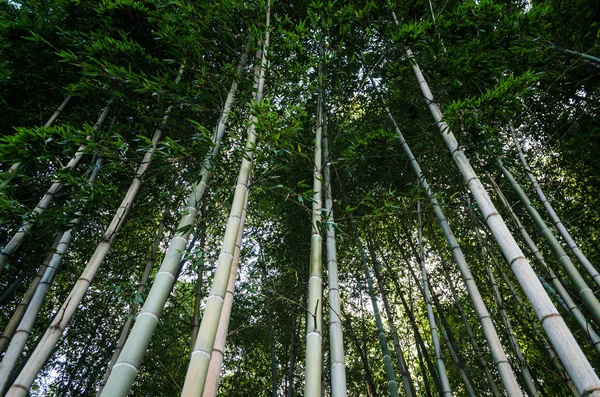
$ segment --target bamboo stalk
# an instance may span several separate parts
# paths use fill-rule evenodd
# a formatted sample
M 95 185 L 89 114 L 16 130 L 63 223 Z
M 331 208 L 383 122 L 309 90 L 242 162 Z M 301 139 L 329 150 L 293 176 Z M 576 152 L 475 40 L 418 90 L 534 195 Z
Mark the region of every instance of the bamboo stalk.
M 523 204 L 536 226 L 549 244 L 557 260 L 573 284 L 583 302 L 590 311 L 593 319 L 596 325 L 600 326 L 600 303 L 588 285 L 574 265 L 560 244 L 539 213 L 534 207 L 520 186 L 509 171 L 503 166 L 502 162 L 498 158 L 497 163 L 505 177 L 510 183 L 512 188 Z
M 248 193 L 247 192 L 242 212 L 239 230 L 238 232 L 227 288 L 222 311 L 213 348 L 211 354 L 211 359 L 208 370 L 206 382 L 202 397 L 217 397 L 218 391 L 221 370 L 224 359 L 224 353 L 226 340 L 232 308 L 236 281 L 239 265 L 239 258 L 241 251 L 243 232 L 247 214 Z
M 56 273 L 61 265 L 74 237 L 74 229 L 80 224 L 82 213 L 77 211 L 74 219 L 71 223 L 71 227 L 60 236 L 44 272 L 18 325 L 0 365 L 0 395 L 4 392 L 7 386 L 12 373 L 16 366 L 18 361 L 22 354 L 29 336 L 41 310 L 49 289 L 54 279 Z M 88 180 L 89 185 L 94 184 L 104 160 L 102 157 L 99 157 Z
M 136 292 L 140 297 L 144 294 L 152 269 L 154 266 L 161 241 L 163 237 L 165 221 L 167 217 L 169 205 L 167 204 L 159 223 L 156 235 L 151 247 L 149 256 L 147 260 L 142 274 L 139 280 L 138 287 Z M 124 345 L 128 335 L 135 321 L 135 317 L 133 315 L 137 310 L 139 304 L 135 304 L 130 310 L 130 312 L 123 326 L 117 342 L 117 344 L 113 352 L 108 366 L 99 387 L 97 395 L 100 396 Z
M 348 212 L 348 219 L 360 254 L 361 262 L 365 275 L 369 295 L 371 299 L 372 306 L 378 333 L 379 342 L 382 354 L 388 389 L 391 397 L 399 397 L 397 384 L 387 343 L 387 339 L 385 333 L 382 322 L 376 295 L 374 290 L 373 283 L 368 265 L 364 248 L 361 241 L 358 229 L 354 221 L 352 214 Z M 345 206 L 345 197 L 343 197 Z
M 498 213 L 489 196 L 449 127 L 442 117 L 442 113 L 434 99 L 411 50 L 406 48 L 406 54 L 431 113 L 453 158 L 462 174 L 465 181 L 495 238 L 500 246 L 507 261 L 510 265 L 526 295 L 532 304 L 537 316 L 567 371 L 581 394 L 592 396 L 600 396 L 600 380 L 550 299 L 499 213 Z M 514 390 L 515 395 L 521 395 L 521 390 Z
M 372 241 L 368 236 L 367 241 L 367 247 L 371 257 L 371 261 L 380 293 L 382 299 L 388 322 L 388 326 L 393 339 L 393 343 L 405 393 L 407 397 L 417 397 L 417 396 L 407 363 L 405 359 L 404 354 L 400 345 L 397 331 L 394 322 L 394 318 L 392 309 L 389 303 L 382 277 L 378 260 L 373 245 Z
M 171 106 L 166 111 L 160 126 L 155 131 L 152 140 L 152 146 L 146 150 L 144 157 L 128 190 L 108 227 L 106 229 L 101 240 L 76 283 L 61 307 L 26 364 L 9 390 L 7 396 L 14 397 L 26 395 L 35 378 L 50 357 L 71 319 L 85 295 L 104 259 L 108 253 L 132 206 L 142 183 L 142 178 L 150 164 L 157 145 L 162 135 L 162 130 L 166 124 Z M 178 77 L 184 71 L 181 66 Z
M 54 182 L 41 199 L 26 220 L 11 239 L 4 247 L 0 253 L 0 274 L 8 263 L 11 256 L 16 252 L 35 223 L 37 217 L 47 209 L 57 193 L 63 186 L 61 182 Z M 107 103 L 97 121 L 93 127 L 94 132 L 99 130 L 107 118 L 112 105 L 112 98 Z M 74 156 L 63 169 L 73 169 L 79 162 L 84 153 L 85 145 L 81 145 L 76 152 Z M 86 140 L 92 139 L 89 135 Z
M 243 159 L 241 164 L 232 204 L 210 293 L 208 297 L 203 316 L 188 368 L 182 392 L 183 397 L 201 396 L 204 390 L 206 379 L 219 321 L 221 314 L 232 264 L 235 245 L 239 230 L 244 201 L 248 190 L 248 186 L 256 144 L 255 126 L 259 120 L 253 115 L 247 133 L 247 137 Z M 256 104 L 262 102 L 267 62 L 266 52 L 269 45 L 270 13 L 270 4 L 268 0 L 266 15 L 266 30 L 263 48 L 257 55 L 261 62 L 257 66 L 256 75 Z
M 423 287 L 423 297 L 425 301 L 429 321 L 437 367 L 441 385 L 443 396 L 453 396 L 445 366 L 442 356 L 437 326 L 433 310 L 431 298 L 430 286 L 425 263 L 422 234 L 421 214 L 420 205 L 420 199 L 417 203 L 418 231 L 419 253 L 418 259 L 421 268 Z
M 310 266 L 308 285 L 308 300 L 307 307 L 310 312 L 306 324 L 306 355 L 304 395 L 308 397 L 321 397 L 322 391 L 322 340 L 323 336 L 322 317 L 322 285 L 323 281 L 322 266 L 322 239 L 320 227 L 322 220 L 321 210 L 323 206 L 322 201 L 322 141 L 323 115 L 322 103 L 323 99 L 322 79 L 323 65 L 321 61 L 318 68 L 319 88 L 315 134 L 315 143 L 313 177 L 312 214 L 311 225 Z
M 407 156 L 421 186 L 433 208 L 435 214 L 460 273 L 477 316 L 497 369 L 500 375 L 503 384 L 509 396 L 522 396 L 518 383 L 503 348 L 494 325 L 467 263 L 459 244 L 444 213 L 420 167 L 389 109 L 384 103 L 383 107 L 399 139 L 404 151 Z M 377 89 L 375 82 L 371 80 L 372 85 Z
M 542 254 L 537 246 L 526 230 L 504 195 L 495 181 L 488 176 L 498 196 L 527 244 L 529 249 L 535 258 L 537 263 L 549 274 L 551 280 L 552 286 L 547 283 L 539 274 L 538 277 L 549 294 L 554 297 L 564 310 L 573 317 L 589 339 L 597 353 L 600 353 L 600 336 L 594 331 L 593 327 L 587 320 L 583 314 L 550 266 L 546 262 Z
M 598 286 L 600 286 L 600 275 L 598 272 L 576 243 L 554 210 L 551 204 L 548 200 L 543 192 L 526 159 L 520 144 L 517 138 L 515 131 L 511 123 L 509 127 L 511 135 L 517 149 L 519 157 L 528 176 L 543 205 L 550 217 L 555 227 L 556 227 L 566 243 L 579 262 L 587 271 Z
M 220 148 L 237 88 L 237 81 L 233 81 L 227 97 L 213 139 L 213 148 L 205 155 L 200 173 L 200 181 L 194 184 L 178 224 L 175 235 L 171 240 L 154 282 L 130 332 L 128 337 L 108 379 L 101 396 L 107 397 L 126 396 L 132 386 L 152 336 L 158 324 L 159 317 L 172 289 L 181 264 L 182 257 L 188 243 L 189 237 L 198 216 L 198 209 L 205 193 L 211 176 L 213 161 Z M 244 55 L 238 71 L 240 71 L 245 60 Z

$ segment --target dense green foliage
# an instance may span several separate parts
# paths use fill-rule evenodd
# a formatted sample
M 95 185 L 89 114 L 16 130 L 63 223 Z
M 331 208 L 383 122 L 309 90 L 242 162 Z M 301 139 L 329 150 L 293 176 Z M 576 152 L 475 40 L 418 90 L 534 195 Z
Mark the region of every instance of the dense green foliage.
M 48 210 L 35 217 L 33 230 L 0 274 L 0 328 L 4 328 L 58 235 L 68 228 L 78 210 L 84 215 L 31 334 L 22 361 L 31 352 L 82 271 L 124 194 L 168 106 L 173 107 L 140 192 L 108 256 L 53 355 L 35 381 L 32 396 L 95 396 L 125 319 L 133 315 L 144 298 L 135 292 L 163 213 L 165 228 L 156 264 L 160 263 L 208 149 L 228 90 L 244 51 L 251 55 L 239 79 L 240 87 L 202 211 L 177 279 L 132 390 L 131 396 L 174 396 L 181 392 L 187 368 L 196 283 L 200 283 L 203 298 L 208 295 L 236 182 L 249 115 L 256 114 L 258 138 L 240 266 L 220 388 L 222 396 L 261 396 L 276 395 L 301 395 L 304 382 L 304 327 L 312 309 L 306 307 L 310 244 L 314 137 L 318 86 L 319 44 L 324 47 L 324 88 L 333 189 L 336 228 L 349 396 L 385 396 L 388 392 L 378 339 L 357 244 L 348 220 L 351 213 L 363 241 L 373 245 L 402 346 L 418 395 L 436 395 L 437 375 L 422 361 L 435 359 L 419 275 L 416 200 L 426 201 L 382 106 L 385 100 L 420 164 L 463 249 L 514 369 L 519 368 L 496 305 L 474 228 L 482 230 L 490 252 L 503 259 L 474 205 L 464 200 L 467 189 L 430 115 L 403 51 L 411 47 L 446 118 L 488 188 L 487 172 L 498 182 L 547 259 L 572 293 L 572 287 L 495 165 L 500 156 L 538 207 L 539 202 L 521 167 L 507 125 L 514 123 L 540 185 L 589 260 L 600 268 L 600 126 L 600 7 L 598 2 L 577 0 L 447 2 L 354 0 L 350 1 L 273 2 L 265 98 L 258 107 L 252 102 L 254 54 L 264 33 L 265 1 L 105 0 L 4 0 L 0 2 L 0 245 L 7 243 L 54 180 L 64 183 Z M 451 337 L 478 396 L 492 395 L 458 310 L 463 310 L 495 380 L 503 389 L 467 294 L 430 207 L 423 205 L 425 259 L 432 289 L 438 298 L 437 318 Z M 550 361 L 528 317 L 534 314 L 504 261 L 494 271 L 518 341 L 538 388 L 547 396 L 569 395 L 564 381 Z M 600 369 L 599 357 L 568 312 L 561 312 L 594 368 Z M 443 341 L 442 351 L 453 392 L 466 396 L 464 385 Z M 325 325 L 323 349 L 325 394 L 329 395 L 329 339 Z M 68 94 L 74 96 L 54 127 L 42 127 Z M 98 158 L 105 158 L 97 182 L 91 186 L 86 179 Z M 86 147 L 81 162 L 73 169 L 62 169 L 82 144 Z M 500 274 L 505 271 L 527 306 L 521 308 Z M 109 120 L 97 131 L 92 130 L 101 111 L 110 102 Z M 380 96 L 368 82 L 368 74 L 380 85 Z M 423 338 L 424 352 L 415 338 Z M 539 275 L 550 277 L 534 264 Z

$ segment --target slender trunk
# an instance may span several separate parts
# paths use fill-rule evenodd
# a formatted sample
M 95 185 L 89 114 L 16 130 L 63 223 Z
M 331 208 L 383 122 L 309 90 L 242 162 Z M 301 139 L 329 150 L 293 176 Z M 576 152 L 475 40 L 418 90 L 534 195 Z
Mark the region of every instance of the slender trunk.
M 238 270 L 243 236 L 243 231 L 247 215 L 247 210 L 248 194 L 247 192 L 245 199 L 240 222 L 229 278 L 221 316 L 220 317 L 215 340 L 211 355 L 211 360 L 209 365 L 205 387 L 202 397 L 216 397 L 218 394 L 221 368 L 224 360 L 224 353 L 233 301 Z
M 26 308 L 0 365 L 0 395 L 5 391 L 12 373 L 16 366 L 22 354 L 29 336 L 41 310 L 47 294 L 57 272 L 69 248 L 74 236 L 74 230 L 79 224 L 83 213 L 77 212 L 69 230 L 65 231 L 59 238 L 52 255 L 46 266 L 46 268 L 28 305 Z M 99 171 L 104 159 L 99 157 L 88 180 L 88 184 L 93 184 L 97 178 Z
M 376 389 L 372 374 L 365 351 L 363 350 L 349 318 L 345 315 L 345 325 L 351 339 L 358 353 L 364 369 L 365 373 L 365 380 L 367 384 L 368 389 L 371 393 L 367 392 L 367 396 L 378 397 L 377 389 Z
M 53 114 L 44 125 L 44 127 L 49 127 L 53 126 L 56 122 L 61 113 L 66 107 L 72 99 L 72 95 L 68 95 L 63 101 L 59 107 L 57 108 Z M 9 169 L 9 175 L 6 180 L 0 183 L 0 191 L 4 188 L 21 165 L 21 162 L 17 162 L 12 165 Z
M 584 304 L 591 312 L 593 321 L 600 327 L 600 303 L 588 285 L 565 252 L 561 245 L 538 212 L 532 205 L 525 193 L 508 170 L 503 165 L 499 159 L 498 164 L 506 178 L 533 220 L 540 232 L 548 242 L 557 260 L 562 267 L 569 278 L 572 282 Z
M 563 364 L 576 385 L 579 392 L 584 395 L 595 396 L 600 396 L 600 380 L 587 359 L 539 281 L 529 263 L 492 202 L 488 194 L 448 126 L 443 119 L 441 111 L 435 100 L 411 50 L 406 48 L 406 54 L 431 113 L 452 156 L 457 165 L 487 224 L 501 248 L 506 259 L 535 310 L 539 320 L 542 324 Z M 515 379 L 514 389 L 509 388 L 509 395 L 522 396 Z
M 414 334 L 417 346 L 417 350 L 420 368 L 422 374 L 427 396 L 431 397 L 432 395 L 429 383 L 427 380 L 427 372 L 429 371 L 437 388 L 439 382 L 438 381 L 437 373 L 435 367 L 432 362 L 415 318 L 414 313 L 405 298 L 398 280 L 394 275 L 395 274 L 386 260 L 384 263 L 391 279 L 395 287 L 397 296 L 399 297 L 404 310 L 409 319 L 410 324 Z M 408 259 L 404 254 L 402 247 L 398 244 L 402 252 L 401 253 L 404 259 L 407 268 L 412 270 Z
M 270 347 L 271 369 L 271 375 L 272 389 L 271 393 L 272 397 L 278 397 L 277 388 L 277 365 L 275 351 L 275 344 L 273 332 L 273 312 L 270 297 L 268 297 L 267 304 L 269 337 Z
M 336 235 L 334 225 L 335 220 L 333 210 L 332 188 L 331 187 L 330 158 L 328 145 L 327 122 L 326 112 L 322 111 L 323 119 L 323 138 L 322 142 L 324 163 L 323 168 L 323 177 L 324 185 L 326 218 L 325 222 L 326 238 L 327 271 L 328 279 L 330 356 L 331 364 L 331 393 L 332 397 L 345 397 L 347 393 L 346 386 L 345 359 L 342 323 L 340 316 L 341 310 L 338 276 L 337 249 L 336 248 Z M 325 97 L 323 93 L 323 102 L 325 102 Z M 324 103 L 320 106 L 324 107 Z
M 322 220 L 321 212 L 323 207 L 322 200 L 322 131 L 323 121 L 322 112 L 322 72 L 323 66 L 320 62 L 318 69 L 319 88 L 315 134 L 315 147 L 314 156 L 312 206 L 310 258 L 310 267 L 308 285 L 308 318 L 306 322 L 306 355 L 304 396 L 309 397 L 321 397 L 322 391 L 322 340 L 323 336 L 322 319 L 322 288 L 323 281 L 322 266 L 322 238 L 320 229 Z
M 438 243 L 437 236 L 431 231 L 435 247 L 441 262 L 443 270 L 442 272 L 446 279 L 456 306 L 470 341 L 473 348 L 473 351 L 481 369 L 484 371 L 487 381 L 487 383 L 494 397 L 501 397 L 501 394 L 485 360 L 482 355 L 481 348 L 474 335 L 467 317 L 463 309 L 453 281 L 450 276 L 449 267 L 446 263 Z M 433 293 L 434 301 L 436 303 L 436 295 Z M 442 313 L 442 311 L 438 309 L 438 312 Z
M 450 326 L 444 316 L 442 308 L 440 304 L 434 288 L 431 288 L 431 294 L 432 298 L 438 312 L 438 316 L 440 320 L 440 324 L 439 329 L 447 347 L 451 357 L 456 367 L 465 387 L 466 394 L 470 397 L 475 397 L 477 396 L 471 383 L 464 361 L 457 351 L 458 346 L 451 331 Z
M 515 131 L 511 123 L 510 128 L 511 135 L 517 149 L 521 161 L 526 172 L 544 207 L 550 216 L 552 222 L 559 232 L 568 246 L 579 262 L 588 272 L 596 284 L 596 285 L 600 286 L 600 275 L 592 264 L 578 246 L 556 213 L 540 187 L 536 178 L 533 174 L 531 169 L 525 157 L 520 144 L 517 138 Z
M 382 276 L 380 270 L 379 262 L 377 259 L 371 238 L 368 235 L 367 242 L 367 247 L 369 251 L 374 272 L 388 321 L 388 326 L 393 339 L 393 343 L 402 379 L 404 389 L 407 397 L 417 397 L 407 364 L 400 344 L 396 328 L 394 324 L 394 316 L 386 294 Z
M 292 332 L 292 337 L 290 357 L 288 374 L 287 385 L 287 390 L 286 397 L 294 397 L 294 378 L 296 363 L 296 358 L 298 346 L 299 333 L 301 328 L 301 325 L 297 323 L 299 322 L 296 315 L 293 317 Z
M 143 176 L 151 163 L 153 154 L 162 135 L 162 130 L 166 123 L 171 107 L 165 112 L 162 123 L 156 130 L 152 139 L 152 146 L 146 150 L 144 157 L 128 190 L 96 249 L 70 293 L 42 338 L 40 343 L 35 350 L 25 366 L 8 392 L 7 396 L 14 397 L 26 395 L 35 378 L 50 357 L 77 308 L 83 299 L 94 277 L 108 253 L 130 210 L 141 187 Z M 179 77 L 183 71 L 183 65 L 180 69 Z
M 493 359 L 509 397 L 522 396 L 518 383 L 503 348 L 494 325 L 467 263 L 463 253 L 442 210 L 417 161 L 402 134 L 392 114 L 384 103 L 384 109 L 389 118 L 415 173 L 420 184 L 433 208 L 450 250 L 459 270 L 479 321 L 485 338 L 488 343 Z M 376 87 L 375 83 L 371 79 L 372 85 Z
M 130 333 L 107 381 L 101 396 L 126 396 L 132 386 L 153 333 L 156 329 L 161 312 L 172 289 L 181 265 L 181 260 L 187 245 L 190 234 L 198 216 L 198 209 L 205 193 L 212 169 L 213 160 L 219 150 L 226 126 L 237 85 L 234 81 L 228 94 L 213 140 L 213 149 L 205 156 L 200 173 L 200 181 L 193 186 L 185 208 L 177 226 L 175 235 L 171 240 L 153 284 L 132 328 Z
M 46 270 L 48 265 L 56 251 L 56 249 L 61 240 L 61 235 L 58 235 L 44 261 L 16 309 L 6 327 L 3 331 L 0 337 L 0 354 L 5 351 L 9 344 L 31 301 Z
M 230 275 L 237 237 L 239 232 L 242 213 L 246 198 L 256 144 L 255 128 L 259 120 L 253 115 L 246 134 L 248 134 L 244 151 L 244 156 L 241 164 L 232 204 L 210 293 L 208 297 L 203 316 L 188 368 L 182 393 L 184 397 L 201 396 L 204 389 L 219 322 L 221 315 Z M 256 103 L 260 104 L 262 100 L 267 61 L 266 53 L 269 43 L 270 4 L 268 0 L 266 15 L 266 29 L 263 49 L 259 51 L 257 58 L 261 60 L 256 69 Z
M 191 326 L 190 337 L 190 356 L 197 336 L 200 323 L 200 315 L 202 299 L 203 281 L 203 276 L 205 261 L 206 226 L 207 222 L 206 206 L 205 204 L 206 198 L 204 196 L 201 207 L 201 218 L 200 231 L 201 235 L 200 240 L 200 248 L 202 252 L 202 256 L 197 268 L 196 273 L 197 273 L 195 290 L 194 295 L 194 307 Z M 193 238 L 191 244 L 195 243 L 194 242 Z
M 360 239 L 359 232 L 352 215 L 347 213 L 350 226 L 353 231 L 355 241 L 358 248 L 368 288 L 368 292 L 370 296 L 377 329 L 379 342 L 382 353 L 388 389 L 391 397 L 399 397 L 398 388 L 387 343 L 387 339 L 385 334 L 377 300 L 375 293 L 371 276 L 364 248 Z M 345 208 L 347 207 L 346 198 L 342 196 Z
M 39 202 L 27 219 L 11 239 L 4 247 L 0 253 L 0 273 L 6 266 L 10 258 L 21 245 L 25 237 L 29 232 L 33 226 L 37 217 L 47 209 L 56 194 L 62 187 L 62 182 L 54 182 Z M 93 128 L 94 132 L 99 130 L 108 116 L 112 103 L 112 98 L 105 107 Z M 63 169 L 73 169 L 79 162 L 84 153 L 85 145 L 81 145 L 76 152 L 74 156 Z M 91 140 L 91 135 L 86 138 Z
M 597 352 L 600 353 L 600 337 L 594 330 L 592 326 L 575 303 L 568 292 L 562 284 L 560 280 L 554 272 L 546 262 L 540 251 L 520 221 L 518 217 L 495 181 L 490 176 L 490 180 L 497 194 L 504 206 L 507 210 L 515 225 L 520 232 L 539 265 L 549 274 L 552 285 L 551 287 L 541 276 L 538 276 L 544 287 L 549 294 L 554 297 L 564 310 L 571 314 L 578 324 L 588 337 Z
M 516 290 L 512 282 L 502 268 L 498 260 L 492 255 L 492 259 L 497 270 L 505 283 L 511 292 L 511 294 L 519 306 L 531 328 L 541 343 L 546 354 L 553 364 L 565 383 L 571 394 L 575 397 L 579 395 L 574 385 L 566 372 L 554 350 L 540 330 L 539 325 L 528 310 L 525 304 Z M 545 394 L 543 389 L 538 386 L 542 393 Z M 534 381 L 538 381 L 537 380 L 534 376 Z
M 491 287 L 494 299 L 498 307 L 506 335 L 509 341 L 516 358 L 524 383 L 527 394 L 531 397 L 538 397 L 539 395 L 528 366 L 526 363 L 517 339 L 512 327 L 511 321 L 506 311 L 503 299 L 499 288 L 496 282 L 495 276 L 489 263 L 488 256 L 497 264 L 495 256 L 489 250 L 485 242 L 482 237 L 478 227 L 475 223 L 475 218 L 471 209 L 470 213 L 475 232 L 477 242 L 480 247 L 482 258 Z M 468 198 L 466 207 L 468 208 L 469 203 Z
M 146 262 L 142 275 L 139 280 L 138 287 L 136 292 L 138 296 L 142 296 L 144 293 L 153 267 L 156 261 L 156 258 L 164 232 L 164 227 L 168 212 L 169 205 L 166 203 L 166 208 L 159 223 L 157 233 L 150 250 L 149 256 Z M 97 395 L 101 394 L 126 340 L 130 330 L 135 321 L 133 313 L 135 313 L 140 305 L 136 304 L 130 309 L 130 312 L 123 326 L 114 351 L 99 387 Z
M 422 238 L 421 213 L 420 208 L 420 201 L 417 201 L 418 227 L 419 255 L 418 259 L 420 263 L 423 283 L 423 295 L 426 305 L 434 349 L 436 359 L 436 363 L 441 384 L 443 396 L 453 396 L 441 352 L 441 347 L 439 339 L 437 326 L 431 300 L 431 295 L 429 282 L 427 272 L 425 265 L 424 250 Z

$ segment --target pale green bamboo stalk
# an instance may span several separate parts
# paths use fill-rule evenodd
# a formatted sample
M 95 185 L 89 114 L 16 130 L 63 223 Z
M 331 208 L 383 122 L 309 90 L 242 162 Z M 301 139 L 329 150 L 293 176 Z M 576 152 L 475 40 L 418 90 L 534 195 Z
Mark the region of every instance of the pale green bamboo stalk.
M 345 397 L 347 393 L 346 386 L 345 359 L 343 340 L 343 332 L 341 316 L 341 309 L 338 276 L 338 267 L 335 229 L 333 225 L 335 221 L 333 207 L 332 191 L 331 187 L 330 158 L 328 146 L 327 121 L 326 112 L 322 112 L 323 116 L 323 136 L 322 143 L 324 163 L 323 168 L 323 177 L 324 185 L 326 219 L 325 223 L 326 237 L 327 270 L 328 280 L 330 357 L 331 365 L 331 393 L 332 397 Z
M 221 314 L 232 264 L 235 245 L 239 231 L 242 211 L 248 189 L 248 182 L 251 174 L 252 162 L 256 146 L 255 127 L 258 121 L 256 117 L 252 116 L 245 147 L 244 155 L 238 176 L 238 179 L 221 249 L 210 293 L 208 297 L 203 316 L 188 368 L 181 396 L 189 397 L 194 396 L 201 396 L 204 390 L 206 379 L 219 321 Z M 270 1 L 267 1 L 265 36 L 262 51 L 258 57 L 261 61 L 257 71 L 256 96 L 256 104 L 262 102 L 267 62 L 267 51 L 269 44 L 270 18 Z
M 54 182 L 22 225 L 11 239 L 4 247 L 0 253 L 0 273 L 4 270 L 11 256 L 15 253 L 22 243 L 25 237 L 29 233 L 35 222 L 35 218 L 45 211 L 53 200 L 55 195 L 62 187 L 62 182 Z M 107 103 L 93 128 L 94 132 L 99 130 L 106 119 L 111 108 L 112 102 L 111 98 Z M 84 153 L 86 145 L 81 145 L 76 152 L 74 156 L 63 169 L 73 169 L 79 162 Z M 87 140 L 92 138 L 88 135 Z
M 443 119 L 441 111 L 436 103 L 411 50 L 406 48 L 406 54 L 431 113 L 453 158 L 462 174 L 469 189 L 476 200 L 488 226 L 495 237 L 526 295 L 532 304 L 538 318 L 544 328 L 563 364 L 581 394 L 592 396 L 600 396 L 600 380 L 550 299 L 499 213 L 498 213 L 489 196 L 449 127 Z M 520 389 L 517 393 L 521 395 Z
M 600 286 L 600 275 L 593 265 L 581 250 L 572 237 L 554 210 L 551 204 L 548 200 L 543 192 L 526 159 L 520 144 L 517 138 L 515 131 L 511 123 L 509 127 L 513 141 L 517 149 L 519 156 L 527 175 L 528 176 L 544 207 L 549 215 L 555 227 L 556 227 L 571 251 L 575 256 L 580 264 L 584 267 L 598 286 Z
M 247 215 L 248 192 L 247 191 L 244 203 L 234 252 L 232 262 L 224 303 L 212 352 L 205 385 L 202 397 L 217 397 L 221 370 L 224 359 L 224 353 L 229 324 L 232 308 L 236 281 L 239 265 L 239 258 L 241 250 L 244 226 Z
M 590 311 L 593 319 L 596 325 L 600 326 L 600 303 L 595 296 L 562 247 L 539 213 L 533 206 L 525 193 L 509 171 L 503 165 L 499 158 L 497 162 L 505 177 L 509 182 L 513 190 L 518 196 L 537 227 L 548 243 L 558 261 L 573 284 L 583 302 Z
M 72 95 L 68 95 L 63 101 L 44 125 L 44 127 L 49 127 L 53 126 L 56 122 L 61 113 L 66 107 L 72 99 Z M 0 185 L 0 190 L 2 190 L 8 183 L 18 169 L 21 165 L 21 162 L 17 162 L 12 165 L 9 169 L 9 175 Z
M 453 396 L 445 366 L 441 352 L 441 347 L 439 339 L 437 326 L 433 310 L 431 296 L 430 287 L 425 263 L 422 236 L 421 216 L 420 205 L 420 199 L 417 203 L 418 229 L 419 253 L 419 261 L 421 269 L 423 286 L 423 297 L 425 301 L 432 339 L 436 361 L 436 364 L 441 385 L 441 391 L 443 396 Z
M 449 268 L 443 256 L 437 240 L 437 236 L 432 232 L 435 246 L 443 268 L 443 274 L 447 282 L 456 307 L 458 311 L 472 346 L 476 358 L 479 363 L 479 367 L 482 368 L 486 377 L 488 385 L 494 397 L 502 397 L 494 378 L 492 375 L 486 362 L 482 356 L 481 349 L 473 333 L 472 327 L 470 325 L 462 306 L 452 278 L 450 277 Z M 435 293 L 433 296 L 435 299 Z
M 323 335 L 322 320 L 322 285 L 323 281 L 322 268 L 322 239 L 320 227 L 322 220 L 322 139 L 323 116 L 322 105 L 322 62 L 318 68 L 319 92 L 318 97 L 314 159 L 311 234 L 310 267 L 308 285 L 308 300 L 307 307 L 309 312 L 306 323 L 306 354 L 304 395 L 308 397 L 321 397 L 322 391 L 322 339 Z
M 150 250 L 149 256 L 147 260 L 142 274 L 139 280 L 138 287 L 136 292 L 138 296 L 142 296 L 144 294 L 152 269 L 154 266 L 161 241 L 163 237 L 165 221 L 167 217 L 169 207 L 168 202 L 164 204 L 166 208 L 164 211 L 158 226 L 158 229 Z M 103 390 L 115 364 L 121 352 L 131 329 L 135 321 L 135 317 L 133 316 L 140 304 L 134 304 L 130 311 L 122 328 L 117 343 L 97 392 L 97 396 L 100 396 Z
M 205 193 L 210 179 L 213 166 L 213 161 L 220 148 L 237 88 L 237 82 L 234 80 L 227 96 L 216 131 L 213 137 L 213 148 L 205 155 L 200 172 L 200 181 L 194 184 L 178 224 L 175 235 L 171 240 L 153 284 L 114 366 L 103 390 L 101 396 L 107 397 L 125 396 L 130 391 L 152 336 L 158 324 L 159 318 L 174 284 L 188 240 L 198 216 L 198 209 Z M 237 71 L 241 71 L 241 65 Z
M 49 289 L 60 266 L 70 246 L 74 236 L 74 229 L 80 224 L 82 213 L 77 211 L 74 219 L 71 223 L 71 227 L 61 235 L 55 250 L 39 283 L 23 315 L 22 319 L 19 323 L 12 338 L 0 365 L 0 395 L 5 391 L 12 374 L 22 354 L 32 329 L 37 319 L 42 307 Z M 87 181 L 90 185 L 94 183 L 104 160 L 101 156 L 97 161 L 91 174 Z
M 391 397 L 399 397 L 397 384 L 391 358 L 387 344 L 387 340 L 380 313 L 376 295 L 374 289 L 365 251 L 360 238 L 359 232 L 352 215 L 348 213 L 348 219 L 353 232 L 356 243 L 360 254 L 361 262 L 365 275 L 368 291 L 371 301 L 378 334 L 379 343 L 382 353 L 385 373 L 389 392 Z M 343 197 L 345 206 L 346 206 L 345 197 Z
M 398 137 L 404 151 L 407 156 L 421 186 L 433 208 L 435 214 L 460 273 L 487 342 L 495 364 L 509 397 L 516 396 L 522 396 L 518 383 L 503 348 L 494 325 L 461 249 L 446 217 L 419 165 L 390 111 L 384 102 L 383 107 Z M 371 80 L 372 85 L 377 89 L 375 82 Z
M 394 322 L 393 310 L 389 303 L 379 265 L 373 244 L 370 238 L 367 236 L 367 247 L 369 251 L 377 283 L 386 314 L 391 335 L 392 335 L 393 343 L 396 355 L 405 393 L 407 397 L 417 397 L 417 396 L 407 363 L 405 359 L 404 354 L 400 345 L 397 331 Z
M 600 336 L 594 331 L 593 327 L 587 320 L 573 300 L 568 292 L 550 266 L 546 262 L 542 254 L 520 221 L 518 217 L 495 181 L 488 175 L 488 177 L 492 183 L 497 194 L 518 229 L 526 242 L 530 250 L 540 265 L 550 276 L 553 288 L 540 276 L 538 276 L 544 287 L 552 297 L 553 295 L 557 301 L 567 312 L 571 314 L 581 328 L 586 334 L 591 342 L 596 352 L 600 354 Z
M 2 354 L 8 346 L 32 299 L 44 274 L 47 269 L 48 264 L 52 258 L 58 245 L 60 242 L 62 235 L 58 235 L 44 261 L 20 302 L 0 337 L 0 354 Z
M 134 202 L 142 183 L 142 177 L 150 165 L 154 151 L 162 135 L 162 130 L 167 121 L 171 106 L 166 111 L 160 126 L 155 131 L 152 140 L 152 146 L 146 150 L 144 157 L 129 188 L 120 205 L 116 211 L 111 222 L 105 231 L 102 238 L 79 278 L 35 349 L 6 395 L 11 397 L 26 396 L 37 375 L 50 357 L 71 319 L 85 295 L 104 259 L 108 253 Z M 184 71 L 181 66 L 178 77 Z
M 482 257 L 488 278 L 490 282 L 493 295 L 499 310 L 504 327 L 505 332 L 507 336 L 518 363 L 527 394 L 531 397 L 538 397 L 539 395 L 532 376 L 526 363 L 515 334 L 512 327 L 511 321 L 506 312 L 503 299 L 490 265 L 489 264 L 488 255 L 497 264 L 495 256 L 488 249 L 475 222 L 473 211 L 469 210 L 473 222 L 476 238 L 480 248 Z M 467 198 L 467 208 L 469 204 L 469 200 Z
M 531 314 L 526 308 L 525 304 L 516 290 L 512 282 L 502 268 L 496 257 L 492 255 L 491 258 L 503 280 L 510 290 L 512 295 L 519 306 L 529 324 L 530 324 L 533 331 L 542 343 L 546 354 L 562 377 L 571 393 L 574 397 L 578 397 L 579 395 L 573 383 L 560 362 L 554 350 L 540 330 L 539 325 Z

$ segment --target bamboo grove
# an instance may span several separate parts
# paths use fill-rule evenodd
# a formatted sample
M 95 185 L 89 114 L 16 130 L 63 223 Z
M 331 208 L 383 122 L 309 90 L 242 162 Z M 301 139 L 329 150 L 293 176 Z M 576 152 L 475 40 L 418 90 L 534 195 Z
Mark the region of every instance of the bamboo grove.
M 148 0 L 6 0 L 0 4 L 0 395 L 12 396 L 369 396 L 511 396 L 600 396 L 600 249 L 600 130 L 596 121 L 600 113 L 600 5 L 589 1 L 433 1 L 313 0 L 304 2 Z

